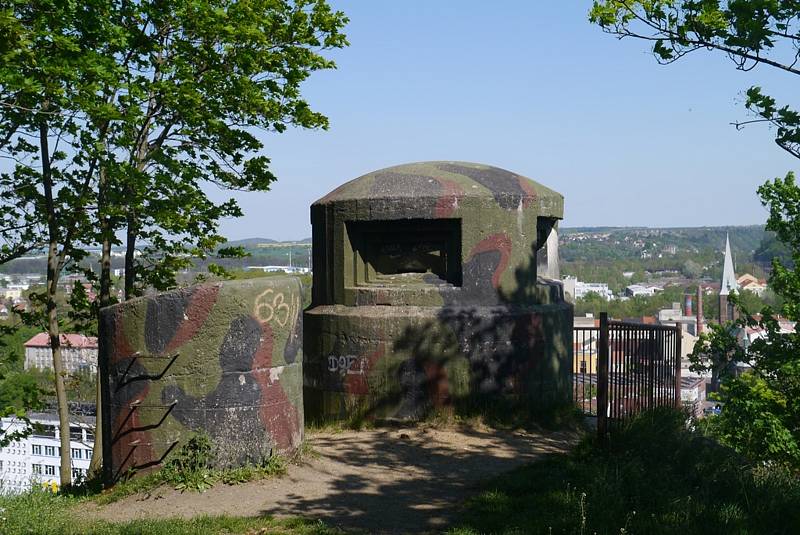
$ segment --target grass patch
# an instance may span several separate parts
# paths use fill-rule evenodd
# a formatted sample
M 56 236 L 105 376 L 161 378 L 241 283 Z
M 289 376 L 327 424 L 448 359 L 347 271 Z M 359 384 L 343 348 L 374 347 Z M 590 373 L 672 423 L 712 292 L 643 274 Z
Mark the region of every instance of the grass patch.
M 305 461 L 319 458 L 319 453 L 313 446 L 306 436 L 302 441 L 293 455 L 289 460 L 290 464 L 300 465 Z
M 164 477 L 157 471 L 144 475 L 136 476 L 132 473 L 109 488 L 101 491 L 96 491 L 100 493 L 95 495 L 93 489 L 87 489 L 86 495 L 90 497 L 97 503 L 101 505 L 115 502 L 131 495 L 150 492 L 165 484 Z
M 496 429 L 511 430 L 521 429 L 526 430 L 574 430 L 582 427 L 584 418 L 580 411 L 572 403 L 566 404 L 558 404 L 542 408 L 532 407 L 528 400 L 503 398 L 496 399 L 488 397 L 480 400 L 457 400 L 452 409 L 432 411 L 427 420 L 436 425 L 451 423 L 473 425 L 485 425 Z
M 482 493 L 467 503 L 461 521 L 448 532 L 452 535 L 538 533 L 614 534 L 625 533 L 665 534 L 670 533 L 739 533 L 800 533 L 800 482 L 797 475 L 779 467 L 749 464 L 736 453 L 686 429 L 683 414 L 670 410 L 660 410 L 641 415 L 612 437 L 608 446 L 603 449 L 587 439 L 569 455 L 556 455 L 514 471 L 491 482 Z
M 190 519 L 153 519 L 116 523 L 88 520 L 73 512 L 87 499 L 74 496 L 56 495 L 43 491 L 34 491 L 17 496 L 0 496 L 0 533 L 16 534 L 75 535 L 90 533 L 94 535 L 139 535 L 145 533 L 152 535 L 240 534 L 331 535 L 343 533 L 328 527 L 320 521 L 296 519 L 276 519 L 269 517 L 246 518 L 223 516 L 203 516 Z
M 451 406 L 439 408 L 433 407 L 413 419 L 400 419 L 376 415 L 376 410 L 355 404 L 349 409 L 347 418 L 339 419 L 334 418 L 310 419 L 306 421 L 306 432 L 315 433 L 340 433 L 346 431 L 358 431 L 389 427 L 409 427 L 422 426 L 445 427 L 464 425 L 471 426 L 488 426 L 496 429 L 509 430 L 575 430 L 583 427 L 584 418 L 581 412 L 572 403 L 551 405 L 541 410 L 531 406 L 529 400 L 490 397 L 479 399 L 456 399 Z
M 112 503 L 128 496 L 152 492 L 162 486 L 169 486 L 177 490 L 202 492 L 212 487 L 219 482 L 229 485 L 240 484 L 255 480 L 285 475 L 287 468 L 287 460 L 282 456 L 274 455 L 256 464 L 251 463 L 242 466 L 223 469 L 215 469 L 211 468 L 213 458 L 212 445 L 209 438 L 202 434 L 197 434 L 187 441 L 165 464 L 160 470 L 144 475 L 130 473 L 111 487 L 101 492 L 101 488 L 96 481 L 90 481 L 86 484 L 72 489 L 69 493 L 79 496 L 92 496 L 95 502 L 102 505 Z M 310 451 L 310 446 L 305 445 L 290 460 L 299 460 L 301 455 Z
M 256 465 L 250 464 L 234 468 L 230 468 L 220 471 L 216 477 L 219 481 L 228 485 L 232 485 L 244 483 L 255 480 L 285 475 L 287 468 L 287 462 L 283 457 L 277 456 L 272 456 L 263 463 Z

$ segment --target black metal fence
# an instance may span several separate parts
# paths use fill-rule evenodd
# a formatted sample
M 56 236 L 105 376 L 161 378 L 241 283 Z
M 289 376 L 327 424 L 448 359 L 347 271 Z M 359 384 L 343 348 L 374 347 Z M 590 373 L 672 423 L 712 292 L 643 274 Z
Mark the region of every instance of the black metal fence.
M 604 436 L 610 426 L 649 408 L 660 406 L 680 406 L 680 363 L 682 331 L 680 326 L 652 325 L 608 320 L 607 313 L 601 313 L 598 326 L 574 328 L 573 339 L 574 357 L 573 380 L 573 399 L 584 414 L 597 416 L 598 433 Z

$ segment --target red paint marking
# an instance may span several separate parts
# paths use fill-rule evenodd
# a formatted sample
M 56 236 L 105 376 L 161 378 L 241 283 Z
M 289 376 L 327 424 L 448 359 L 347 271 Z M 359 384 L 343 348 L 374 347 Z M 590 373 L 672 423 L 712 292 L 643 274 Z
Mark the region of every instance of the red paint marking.
M 144 389 L 131 400 L 122 400 L 125 404 L 120 407 L 111 430 L 111 436 L 117 438 L 112 444 L 112 459 L 125 464 L 118 466 L 113 466 L 114 475 L 123 476 L 128 469 L 146 465 L 158 460 L 154 448 L 150 445 L 151 437 L 149 431 L 134 431 L 142 426 L 139 407 L 131 409 L 129 404 L 137 401 L 142 402 L 148 397 L 150 385 L 146 385 Z M 132 446 L 135 441 L 138 445 Z
M 481 253 L 495 251 L 500 252 L 501 257 L 492 277 L 492 283 L 494 288 L 499 288 L 500 278 L 504 272 L 508 265 L 511 252 L 512 244 L 511 240 L 506 234 L 498 233 L 489 236 L 477 244 L 471 251 L 469 257 L 470 259 L 476 255 Z
M 123 315 L 124 313 L 124 305 L 114 309 L 114 320 L 113 318 L 114 329 L 112 341 L 112 345 L 109 357 L 110 364 L 114 364 L 122 360 L 130 358 L 133 355 L 134 351 L 129 342 L 123 328 L 124 324 Z
M 523 199 L 523 208 L 527 208 L 531 204 L 537 199 L 537 194 L 533 186 L 526 178 L 522 177 L 518 177 L 518 181 L 522 189 L 526 195 Z
M 450 404 L 449 384 L 447 374 L 445 368 L 441 364 L 432 362 L 427 362 L 422 365 L 426 376 L 429 396 L 433 403 L 434 407 L 439 408 Z
M 442 191 L 435 205 L 434 216 L 437 218 L 445 218 L 450 217 L 455 210 L 459 200 L 463 195 L 463 191 L 459 184 L 452 180 L 441 178 L 434 179 L 440 184 Z
M 187 319 L 182 322 L 171 340 L 165 349 L 165 353 L 170 353 L 187 342 L 196 335 L 206 320 L 217 299 L 220 287 L 219 285 L 211 285 L 207 286 L 201 286 L 194 291 L 191 297 L 191 301 L 186 308 Z
M 253 358 L 252 373 L 261 391 L 260 419 L 264 427 L 268 432 L 279 450 L 285 451 L 297 446 L 294 442 L 294 438 L 299 431 L 299 412 L 297 408 L 289 399 L 280 383 L 280 377 L 276 377 L 274 382 L 271 378 L 274 332 L 269 323 L 261 323 L 262 337 L 262 342 Z
M 270 324 L 261 322 L 261 344 L 254 355 L 253 359 L 252 368 L 255 371 L 270 368 L 272 365 L 272 357 L 274 336 L 274 332 Z
M 369 374 L 376 363 L 385 354 L 385 344 L 381 344 L 372 352 L 367 355 L 364 359 L 365 363 L 360 373 L 356 374 L 347 374 L 345 377 L 344 386 L 345 392 L 350 394 L 365 395 L 369 394 L 369 387 L 368 378 Z

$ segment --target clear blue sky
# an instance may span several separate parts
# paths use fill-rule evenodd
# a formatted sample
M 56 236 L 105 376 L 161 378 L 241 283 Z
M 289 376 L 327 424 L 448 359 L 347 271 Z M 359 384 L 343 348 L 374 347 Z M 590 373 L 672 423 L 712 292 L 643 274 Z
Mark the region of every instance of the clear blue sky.
M 314 74 L 303 90 L 314 108 L 331 118 L 329 131 L 300 131 L 264 135 L 265 150 L 279 179 L 270 192 L 236 194 L 246 216 L 224 222 L 223 231 L 231 239 L 250 237 L 294 239 L 310 236 L 309 205 L 339 184 L 373 170 L 406 162 L 428 160 L 463 160 L 492 164 L 527 176 L 565 194 L 565 226 L 682 226 L 761 224 L 767 217 L 754 192 L 760 183 L 798 167 L 798 162 L 776 146 L 770 131 L 756 125 L 738 133 L 729 122 L 748 117 L 743 106 L 743 90 L 757 83 L 778 98 L 792 99 L 792 76 L 763 66 L 744 74 L 720 53 L 698 52 L 671 66 L 658 66 L 644 41 L 614 39 L 586 21 L 591 1 L 543 1 L 411 0 L 400 2 L 353 0 L 332 2 L 352 19 L 347 31 L 351 46 L 334 54 L 339 69 Z

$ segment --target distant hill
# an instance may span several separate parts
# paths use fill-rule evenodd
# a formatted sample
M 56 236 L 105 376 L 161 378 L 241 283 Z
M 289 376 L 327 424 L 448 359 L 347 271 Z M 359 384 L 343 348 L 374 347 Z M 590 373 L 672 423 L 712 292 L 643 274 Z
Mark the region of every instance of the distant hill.
M 721 276 L 726 236 L 729 237 L 735 266 L 737 273 L 750 272 L 763 277 L 766 264 L 763 259 L 772 255 L 773 248 L 765 241 L 769 237 L 762 225 L 738 226 L 663 228 L 621 227 L 588 227 L 560 229 L 560 244 L 561 274 L 576 276 L 579 280 L 605 282 L 617 293 L 634 279 L 638 282 L 668 276 L 680 276 L 693 280 L 717 281 Z
M 648 258 L 679 254 L 694 255 L 705 252 L 715 252 L 724 250 L 725 239 L 728 235 L 735 255 L 742 259 L 750 260 L 766 235 L 763 225 L 742 226 L 648 228 L 638 227 L 590 227 L 560 228 L 562 260 L 579 260 L 590 261 L 629 258 Z
M 703 267 L 705 276 L 716 279 L 718 270 L 721 274 L 721 263 L 726 235 L 729 235 L 736 266 L 754 262 L 767 269 L 773 257 L 785 257 L 780 247 L 761 225 L 743 226 L 651 228 L 645 227 L 561 227 L 559 254 L 562 262 L 562 274 L 578 274 L 586 280 L 610 280 L 611 275 L 622 277 L 621 272 L 650 272 L 670 270 L 691 270 L 686 267 L 688 261 Z M 213 259 L 216 263 L 231 269 L 241 269 L 255 265 L 286 265 L 305 266 L 311 264 L 310 253 L 311 237 L 290 241 L 283 241 L 262 237 L 252 237 L 229 242 L 225 246 L 242 246 L 249 255 L 244 259 Z M 0 273 L 45 273 L 46 257 L 19 259 L 0 265 Z M 123 258 L 116 256 L 112 259 L 112 268 L 123 268 Z M 194 269 L 202 271 L 207 261 L 198 260 Z M 91 261 L 96 261 L 99 251 L 93 250 Z M 124 249 L 115 247 L 113 252 L 118 253 Z
M 226 247 L 234 247 L 238 246 L 249 247 L 254 247 L 260 244 L 271 244 L 278 243 L 278 241 L 273 239 L 265 238 L 257 238 L 247 238 L 238 240 L 230 241 L 225 244 Z
M 297 244 L 306 244 L 311 243 L 312 239 L 309 237 L 298 240 L 278 240 L 267 238 L 255 237 L 257 238 L 248 238 L 230 241 L 225 244 L 226 247 L 230 247 L 241 246 L 247 248 L 269 245 L 290 244 L 290 243 Z

